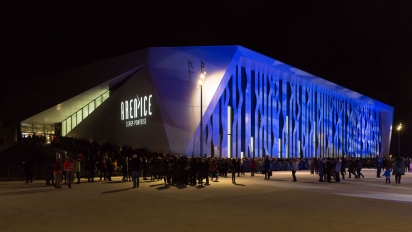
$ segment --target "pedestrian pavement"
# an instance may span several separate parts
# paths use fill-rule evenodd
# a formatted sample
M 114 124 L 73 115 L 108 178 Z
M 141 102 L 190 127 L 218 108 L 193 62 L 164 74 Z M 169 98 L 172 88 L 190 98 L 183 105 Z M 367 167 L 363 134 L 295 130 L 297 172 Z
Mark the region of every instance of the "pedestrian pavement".
M 226 178 L 220 177 L 218 181 L 202 186 L 164 185 L 163 181 L 140 180 L 140 188 L 132 188 L 132 182 L 123 182 L 120 177 L 113 177 L 113 181 L 98 181 L 98 177 L 93 184 L 82 178 L 81 184 L 73 184 L 70 190 L 66 184 L 59 189 L 46 185 L 44 180 L 36 180 L 29 185 L 23 181 L 0 181 L 0 231 L 113 231 L 117 230 L 128 231 L 288 231 L 296 230 L 305 231 L 355 231 L 359 232 L 380 231 L 412 231 L 412 173 L 402 176 L 401 184 L 396 184 L 392 175 L 390 184 L 385 184 L 385 178 L 377 178 L 375 169 L 363 169 L 364 179 L 347 178 L 339 183 L 318 182 L 318 175 L 311 175 L 308 170 L 296 172 L 297 182 L 292 182 L 291 171 L 274 172 L 270 180 L 265 180 L 260 173 L 251 178 L 250 173 L 236 178 L 236 184 L 232 184 L 230 175 Z

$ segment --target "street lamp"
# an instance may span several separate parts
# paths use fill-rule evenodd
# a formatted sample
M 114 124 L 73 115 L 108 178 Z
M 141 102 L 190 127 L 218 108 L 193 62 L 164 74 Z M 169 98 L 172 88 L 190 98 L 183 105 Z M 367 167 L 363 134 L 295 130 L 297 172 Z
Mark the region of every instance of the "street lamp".
M 198 86 L 200 89 L 200 157 L 202 157 L 203 151 L 203 138 L 202 140 L 203 134 L 203 127 L 202 112 L 203 114 L 202 105 L 202 92 L 203 78 L 204 80 L 206 73 L 206 69 L 205 64 L 201 59 L 201 66 L 199 78 L 200 76 L 200 78 L 198 82 Z
M 397 128 L 398 132 L 398 137 L 399 135 L 398 142 L 398 154 L 400 157 L 400 132 L 402 128 L 402 123 L 400 123 Z

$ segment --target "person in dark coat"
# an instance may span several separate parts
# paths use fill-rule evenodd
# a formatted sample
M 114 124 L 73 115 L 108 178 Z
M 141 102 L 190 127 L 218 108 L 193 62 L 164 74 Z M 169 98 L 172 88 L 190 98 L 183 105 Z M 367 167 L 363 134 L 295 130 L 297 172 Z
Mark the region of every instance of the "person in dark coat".
M 359 179 L 361 175 L 363 179 L 364 177 L 364 176 L 361 172 L 361 171 L 363 167 L 363 160 L 362 158 L 358 158 L 356 166 L 357 168 L 356 167 L 357 172 L 357 176 Z
M 339 183 L 340 181 L 340 177 L 339 175 L 342 170 L 342 159 L 338 158 L 335 161 L 335 171 L 334 169 L 335 173 L 335 177 L 336 183 Z
M 103 176 L 105 181 L 106 179 L 106 160 L 103 158 L 99 164 L 100 176 L 100 182 L 102 179 Z
M 291 167 L 292 173 L 293 182 L 296 182 L 297 181 L 295 173 L 299 170 L 299 163 L 298 163 L 299 161 L 293 158 L 291 163 Z
M 377 178 L 381 178 L 381 171 L 383 167 L 382 158 L 381 156 L 377 155 L 376 156 L 376 160 L 377 174 Z
M 94 156 L 90 156 L 92 157 L 88 160 L 87 164 L 89 171 L 88 178 L 88 182 L 94 182 L 94 177 L 96 165 L 96 162 Z
M 326 160 L 326 168 L 327 182 L 330 183 L 331 183 L 331 175 L 333 171 L 333 164 L 332 160 L 328 157 Z
M 269 180 L 270 178 L 269 174 L 270 166 L 270 161 L 268 156 L 266 156 L 264 162 L 265 179 L 266 181 L 266 179 Z
M 252 158 L 250 164 L 251 177 L 252 175 L 253 177 L 256 169 L 256 163 L 254 158 Z
M 402 157 L 398 156 L 395 160 L 393 168 L 393 175 L 395 175 L 395 179 L 396 183 L 400 184 L 401 179 L 401 175 L 403 175 L 405 174 L 404 163 L 404 159 Z
M 317 168 L 319 176 L 319 182 L 324 182 L 323 175 L 324 177 L 324 164 L 322 159 L 320 158 L 319 157 L 317 164 Z
M 122 181 L 126 181 L 128 180 L 127 176 L 129 167 L 128 166 L 128 159 L 127 157 L 123 157 L 122 162 L 122 172 L 123 176 Z
M 190 162 L 190 185 L 196 185 L 196 179 L 197 167 L 196 158 L 192 158 Z
M 236 158 L 236 167 L 237 177 L 241 176 L 240 175 L 241 163 L 239 158 Z
M 247 159 L 241 159 L 240 162 L 240 175 L 245 175 L 244 170 L 245 170 L 246 160 Z
M 175 168 L 175 164 L 173 159 L 171 158 L 170 157 L 167 163 L 167 183 L 170 184 L 174 185 L 176 181 L 174 177 Z
M 160 157 L 158 157 L 157 164 L 156 171 L 158 175 L 158 180 L 161 180 L 165 175 L 163 163 L 163 159 Z
M 205 165 L 203 159 L 201 158 L 199 158 L 197 164 L 197 175 L 198 185 L 204 186 L 203 185 L 203 181 L 205 169 Z
M 235 184 L 236 184 L 236 170 L 237 172 L 236 164 L 236 160 L 234 159 L 232 159 L 230 163 L 229 169 L 230 169 L 232 176 L 232 183 Z
M 23 170 L 25 174 L 26 179 L 26 183 L 32 183 L 33 181 L 33 176 L 32 178 L 34 166 L 32 160 L 28 156 L 26 160 L 27 161 L 23 162 Z
M 311 175 L 312 174 L 314 174 L 315 170 L 316 163 L 316 159 L 314 158 L 313 157 L 310 161 L 310 165 L 309 166 Z
M 224 159 L 222 165 L 222 176 L 227 177 L 227 175 L 229 167 L 229 162 L 231 162 L 227 159 Z
M 351 178 L 352 173 L 354 176 L 354 178 L 357 178 L 357 174 L 355 172 L 356 164 L 354 160 L 352 159 L 354 158 L 349 158 L 348 168 L 349 176 L 348 178 Z
M 139 186 L 139 176 L 140 166 L 140 161 L 137 156 L 136 154 L 133 154 L 129 164 L 130 168 L 132 172 L 132 176 L 133 188 L 138 188 Z
M 342 180 L 345 180 L 346 168 L 346 160 L 342 155 L 341 162 L 341 168 L 340 172 L 342 177 Z
M 143 157 L 142 162 L 142 174 L 143 180 L 147 180 L 148 173 L 149 167 L 148 167 L 149 165 L 146 157 Z
M 85 163 L 85 167 L 84 165 L 85 169 L 85 179 L 89 179 L 88 178 L 90 172 L 89 165 L 89 160 L 91 159 L 87 158 L 86 157 Z
M 108 161 L 107 159 L 106 165 L 107 175 L 107 179 L 108 181 L 112 181 L 111 177 L 113 172 L 113 166 L 111 160 L 111 159 L 110 157 Z
M 210 169 L 210 163 L 208 159 L 203 159 L 204 165 L 204 176 L 206 180 L 205 185 L 209 185 L 209 181 Z
M 217 163 L 215 159 L 214 158 L 211 160 L 210 167 L 211 177 L 211 181 L 213 181 L 213 178 L 216 178 L 216 182 L 218 180 L 218 176 L 216 175 L 217 169 Z
M 46 183 L 46 185 L 53 185 L 54 187 L 54 174 L 52 166 L 53 164 L 51 160 L 47 160 L 45 164 Z M 51 181 L 52 183 L 49 182 Z

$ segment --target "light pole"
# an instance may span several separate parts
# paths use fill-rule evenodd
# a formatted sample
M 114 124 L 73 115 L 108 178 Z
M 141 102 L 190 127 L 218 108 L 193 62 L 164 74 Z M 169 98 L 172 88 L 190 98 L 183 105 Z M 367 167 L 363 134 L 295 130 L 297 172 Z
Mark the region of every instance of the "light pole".
M 203 134 L 203 127 L 202 112 L 203 114 L 202 105 L 202 91 L 203 79 L 205 78 L 206 70 L 205 72 L 206 66 L 205 68 L 205 63 L 201 60 L 200 78 L 198 82 L 198 86 L 200 89 L 200 157 L 202 157 L 203 151 L 203 138 L 202 140 Z
M 401 155 L 400 152 L 400 134 L 402 127 L 402 123 L 400 123 L 397 128 L 398 132 L 398 137 L 399 135 L 398 140 L 398 155 L 400 156 Z

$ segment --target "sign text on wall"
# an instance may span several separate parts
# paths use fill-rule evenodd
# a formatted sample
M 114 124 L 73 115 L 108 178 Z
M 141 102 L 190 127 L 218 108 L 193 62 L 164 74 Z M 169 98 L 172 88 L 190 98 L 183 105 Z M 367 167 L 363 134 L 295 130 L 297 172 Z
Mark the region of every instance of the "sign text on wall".
M 141 125 L 145 125 L 147 121 L 147 116 L 151 116 L 152 115 L 152 111 L 151 106 L 152 95 L 140 97 L 137 94 L 136 97 L 129 100 L 123 101 L 121 103 L 121 121 L 126 120 L 126 127 L 136 126 Z

